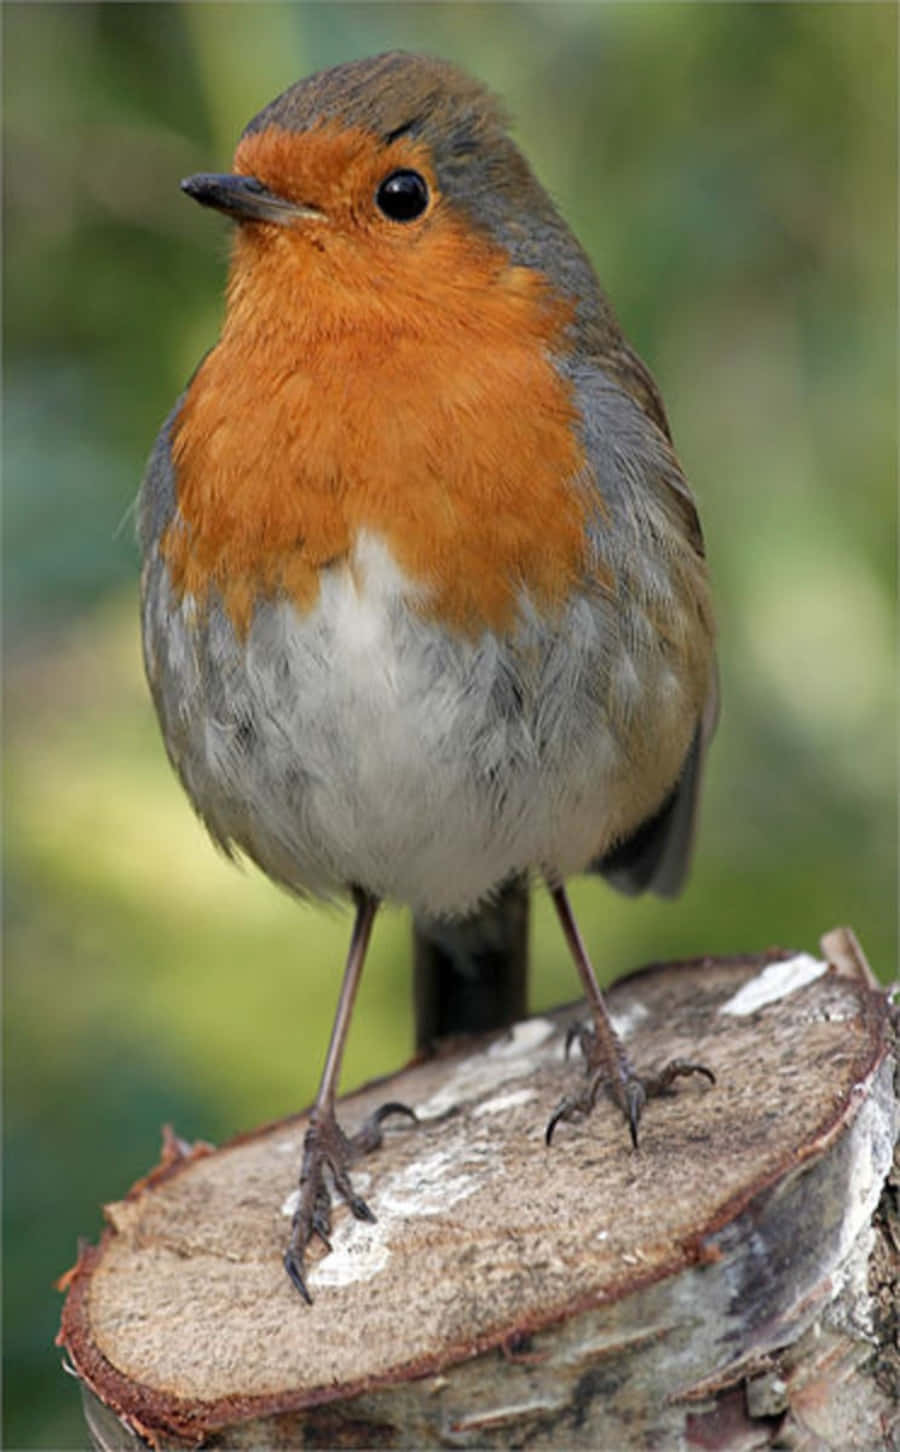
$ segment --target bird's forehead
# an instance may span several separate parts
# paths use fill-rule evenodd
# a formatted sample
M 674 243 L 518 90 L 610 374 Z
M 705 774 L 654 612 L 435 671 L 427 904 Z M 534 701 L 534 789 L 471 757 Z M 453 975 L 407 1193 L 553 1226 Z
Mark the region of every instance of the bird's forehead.
M 388 145 L 404 135 L 423 140 L 433 150 L 437 141 L 455 148 L 472 148 L 493 131 L 503 129 L 503 117 L 498 103 L 482 85 L 445 61 L 395 52 L 365 60 L 352 62 L 313 75 L 294 84 L 256 115 L 245 129 L 244 138 L 275 126 L 289 132 L 304 132 L 332 122 L 364 131 Z

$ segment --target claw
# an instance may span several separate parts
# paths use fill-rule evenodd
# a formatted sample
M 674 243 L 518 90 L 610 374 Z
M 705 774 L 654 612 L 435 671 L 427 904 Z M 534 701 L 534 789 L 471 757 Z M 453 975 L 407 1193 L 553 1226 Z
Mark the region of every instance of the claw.
M 592 1074 L 587 1086 L 580 1094 L 567 1096 L 562 1099 L 548 1122 L 545 1132 L 545 1144 L 549 1146 L 557 1124 L 563 1120 L 570 1120 L 580 1117 L 586 1117 L 592 1112 L 600 1086 L 606 1082 L 604 1070 L 600 1069 Z
M 632 1145 L 635 1150 L 639 1148 L 639 1125 L 648 1099 L 664 1095 L 677 1078 L 699 1073 L 711 1083 L 716 1083 L 714 1072 L 706 1066 L 688 1060 L 673 1059 L 654 1075 L 640 1076 L 634 1072 L 622 1047 L 608 1063 L 602 1055 L 602 1042 L 588 1025 L 574 1024 L 567 1029 L 565 1043 L 567 1058 L 572 1044 L 577 1040 L 585 1056 L 587 1069 L 590 1076 L 587 1087 L 579 1094 L 564 1097 L 552 1114 L 545 1130 L 545 1142 L 549 1147 L 557 1125 L 563 1120 L 570 1120 L 591 1114 L 601 1087 L 606 1087 L 622 1111 L 628 1125 Z
M 647 1096 L 644 1085 L 639 1079 L 629 1077 L 624 1087 L 625 1108 L 633 1149 L 638 1149 L 638 1127 Z
M 320 1217 L 314 1213 L 311 1226 L 311 1234 L 315 1234 L 319 1239 L 328 1253 L 332 1250 L 332 1246 L 330 1238 L 330 1215 L 326 1218 Z
M 550 1146 L 555 1128 L 561 1120 L 572 1118 L 578 1106 L 578 1100 L 568 1095 L 559 1104 L 549 1119 L 545 1132 L 545 1145 Z
M 369 1118 L 379 1125 L 391 1116 L 399 1114 L 408 1117 L 413 1123 L 418 1123 L 418 1116 L 412 1108 L 399 1101 L 392 1101 L 379 1106 Z
M 402 1115 L 410 1119 L 413 1123 L 418 1124 L 418 1118 L 413 1110 L 401 1102 L 390 1102 L 380 1106 L 370 1115 L 349 1142 L 357 1154 L 369 1153 L 381 1146 L 383 1139 L 381 1127 L 385 1120 L 394 1115 Z
M 667 1091 L 676 1078 L 688 1076 L 695 1073 L 704 1076 L 713 1085 L 716 1081 L 715 1073 L 705 1065 L 681 1059 L 673 1059 L 658 1074 L 647 1077 L 644 1082 L 647 1097 L 659 1097 Z
M 290 1242 L 283 1258 L 286 1272 L 292 1284 L 308 1304 L 313 1304 L 305 1279 L 305 1255 L 313 1236 L 318 1237 L 327 1252 L 331 1251 L 331 1216 L 332 1194 L 326 1181 L 326 1168 L 330 1173 L 334 1188 L 347 1204 L 353 1216 L 359 1220 L 373 1222 L 377 1219 L 364 1199 L 355 1192 L 349 1170 L 352 1163 L 358 1156 L 378 1148 L 382 1141 L 381 1123 L 391 1115 L 401 1114 L 418 1123 L 415 1112 L 403 1104 L 392 1102 L 379 1107 L 352 1138 L 345 1135 L 332 1111 L 313 1111 L 305 1138 L 300 1178 L 300 1199 L 292 1221 Z
M 303 1279 L 302 1268 L 302 1258 L 298 1258 L 291 1246 L 284 1254 L 283 1263 L 286 1271 L 292 1283 L 308 1305 L 312 1305 L 312 1299 Z

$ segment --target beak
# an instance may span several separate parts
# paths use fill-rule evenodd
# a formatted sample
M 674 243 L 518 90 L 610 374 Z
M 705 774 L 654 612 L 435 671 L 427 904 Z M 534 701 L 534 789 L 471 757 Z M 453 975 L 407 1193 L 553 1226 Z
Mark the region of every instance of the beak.
M 240 221 L 253 221 L 287 225 L 298 219 L 325 219 L 325 215 L 320 209 L 292 201 L 269 190 L 255 177 L 229 173 L 225 174 L 196 174 L 181 181 L 181 189 L 200 204 L 220 210 Z

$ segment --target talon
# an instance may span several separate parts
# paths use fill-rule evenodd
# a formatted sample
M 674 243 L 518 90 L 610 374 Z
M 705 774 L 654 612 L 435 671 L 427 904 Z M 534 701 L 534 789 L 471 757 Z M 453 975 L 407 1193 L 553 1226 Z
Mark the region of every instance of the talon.
M 300 1199 L 292 1221 L 290 1243 L 282 1261 L 290 1281 L 308 1304 L 313 1302 L 305 1281 L 304 1266 L 306 1253 L 313 1236 L 318 1237 L 327 1252 L 331 1251 L 331 1216 L 332 1194 L 326 1181 L 326 1169 L 330 1174 L 334 1189 L 345 1201 L 355 1219 L 373 1223 L 376 1217 L 364 1199 L 355 1192 L 349 1171 L 350 1164 L 360 1155 L 378 1148 L 382 1141 L 381 1123 L 391 1115 L 400 1114 L 418 1123 L 417 1116 L 408 1106 L 393 1101 L 379 1107 L 352 1139 L 345 1134 L 330 1108 L 314 1110 L 305 1136 L 300 1179 Z
M 701 1074 L 712 1084 L 716 1084 L 716 1077 L 713 1071 L 705 1065 L 681 1059 L 674 1059 L 664 1066 L 658 1074 L 646 1077 L 644 1084 L 647 1097 L 659 1097 L 665 1094 L 675 1080 L 680 1077 L 687 1077 L 693 1074 Z
M 311 1227 L 311 1235 L 315 1234 L 323 1245 L 326 1251 L 330 1253 L 332 1249 L 330 1237 L 330 1216 L 327 1218 L 321 1218 L 314 1215 Z
M 312 1208 L 310 1228 L 312 1233 L 316 1234 L 330 1252 L 331 1212 L 330 1198 L 323 1183 L 318 1188 Z
M 567 1095 L 559 1104 L 551 1116 L 545 1131 L 545 1144 L 549 1147 L 556 1127 L 562 1120 L 572 1118 L 578 1110 L 579 1102 L 576 1098 Z
M 305 1284 L 302 1273 L 302 1262 L 298 1262 L 293 1250 L 289 1248 L 284 1254 L 283 1263 L 289 1278 L 308 1305 L 312 1305 L 312 1298 Z
M 643 1085 L 638 1078 L 629 1078 L 626 1082 L 624 1091 L 626 1113 L 633 1147 L 636 1151 L 638 1147 L 638 1127 L 647 1096 Z
M 565 1033 L 565 1048 L 567 1059 L 572 1043 L 577 1040 L 586 1059 L 589 1078 L 588 1085 L 580 1095 L 564 1097 L 548 1121 L 544 1136 L 546 1145 L 550 1145 L 559 1121 L 591 1114 L 602 1085 L 608 1091 L 621 1110 L 627 1123 L 633 1149 L 639 1149 L 639 1126 L 648 1099 L 664 1095 L 677 1078 L 698 1074 L 713 1084 L 717 1081 L 714 1072 L 706 1066 L 689 1060 L 673 1059 L 654 1075 L 640 1076 L 633 1070 L 621 1042 L 615 1037 L 608 1042 L 586 1024 L 571 1024 Z
M 371 1117 L 379 1125 L 392 1115 L 400 1115 L 408 1117 L 414 1124 L 419 1122 L 416 1112 L 410 1107 L 400 1101 L 391 1101 L 380 1106 Z
M 349 1142 L 357 1153 L 368 1153 L 380 1147 L 383 1141 L 381 1126 L 385 1120 L 394 1115 L 401 1115 L 407 1117 L 415 1124 L 419 1123 L 417 1115 L 409 1106 L 399 1102 L 389 1102 L 378 1107 L 366 1120 Z

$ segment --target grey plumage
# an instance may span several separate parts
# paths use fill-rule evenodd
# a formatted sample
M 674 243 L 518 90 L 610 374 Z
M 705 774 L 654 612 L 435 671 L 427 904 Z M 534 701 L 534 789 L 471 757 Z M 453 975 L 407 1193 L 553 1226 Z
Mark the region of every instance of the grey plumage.
M 593 564 L 556 620 L 542 617 L 523 586 L 516 623 L 505 637 L 456 638 L 421 617 L 417 584 L 403 578 L 382 540 L 361 534 L 350 560 L 322 570 L 320 601 L 302 618 L 287 599 L 261 599 L 244 643 L 212 593 L 208 608 L 174 594 L 158 541 L 177 513 L 170 439 L 181 400 L 163 425 L 140 494 L 140 535 L 145 557 L 143 618 L 147 669 L 171 758 L 215 839 L 229 851 L 238 846 L 293 890 L 330 896 L 355 883 L 428 915 L 470 912 L 512 875 L 538 870 L 556 881 L 623 848 L 607 876 L 620 888 L 674 891 L 687 867 L 702 756 L 714 697 L 711 617 L 696 509 L 672 449 L 656 384 L 625 341 L 586 255 L 506 133 L 502 111 L 481 87 L 442 62 L 395 53 L 301 80 L 257 115 L 245 135 L 276 125 L 297 131 L 331 122 L 360 127 L 390 142 L 403 133 L 427 143 L 445 199 L 502 246 L 515 264 L 539 268 L 558 291 L 577 300 L 570 352 L 552 361 L 573 389 L 589 473 L 570 484 L 585 494 Z M 623 843 L 649 821 L 653 840 L 630 864 Z M 605 575 L 616 581 L 612 595 L 594 582 Z M 415 378 L 410 379 L 409 409 L 417 407 Z M 672 811 L 659 810 L 674 791 Z

